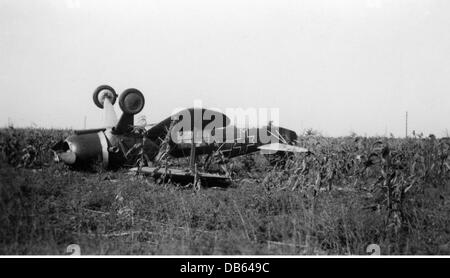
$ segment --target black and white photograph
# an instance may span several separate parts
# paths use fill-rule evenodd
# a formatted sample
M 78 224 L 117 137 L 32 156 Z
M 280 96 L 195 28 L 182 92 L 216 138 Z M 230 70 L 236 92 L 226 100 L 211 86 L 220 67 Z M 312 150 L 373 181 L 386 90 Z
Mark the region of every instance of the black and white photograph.
M 275 272 L 268 259 L 337 258 L 450 257 L 450 0 L 48 0 L 0 0 L 0 257 L 113 258 L 117 257 L 174 258 L 197 258 L 174 266 L 177 273 Z M 220 264 L 200 264 L 201 259 L 224 258 Z M 243 263 L 226 260 L 233 257 L 249 260 Z

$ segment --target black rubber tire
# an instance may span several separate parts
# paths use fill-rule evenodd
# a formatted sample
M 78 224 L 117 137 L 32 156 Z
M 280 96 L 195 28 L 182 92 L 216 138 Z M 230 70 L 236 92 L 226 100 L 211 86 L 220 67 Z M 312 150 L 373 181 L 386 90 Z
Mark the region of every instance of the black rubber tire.
M 98 87 L 97 87 L 93 94 L 93 100 L 96 106 L 102 109 L 104 108 L 103 103 L 100 102 L 98 98 L 98 94 L 103 90 L 107 90 L 112 92 L 114 96 L 112 103 L 114 105 L 117 99 L 117 95 L 118 96 L 115 91 L 111 86 L 106 85 L 102 85 Z
M 145 104 L 145 99 L 143 94 L 138 90 L 134 88 L 129 88 L 122 93 L 119 98 L 119 105 L 123 112 L 129 114 L 134 115 L 140 112 L 143 108 Z M 129 100 L 133 103 L 125 103 L 126 99 L 126 98 L 130 96 L 130 94 L 134 94 L 137 98 Z

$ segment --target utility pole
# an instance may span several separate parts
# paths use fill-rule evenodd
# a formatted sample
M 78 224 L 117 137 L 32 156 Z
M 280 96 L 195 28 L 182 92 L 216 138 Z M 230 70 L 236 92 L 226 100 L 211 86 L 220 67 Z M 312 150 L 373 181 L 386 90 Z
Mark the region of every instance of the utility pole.
M 406 121 L 405 134 L 405 138 L 408 138 L 408 111 L 406 111 Z
M 87 117 L 85 114 L 84 119 L 84 129 L 86 129 Z

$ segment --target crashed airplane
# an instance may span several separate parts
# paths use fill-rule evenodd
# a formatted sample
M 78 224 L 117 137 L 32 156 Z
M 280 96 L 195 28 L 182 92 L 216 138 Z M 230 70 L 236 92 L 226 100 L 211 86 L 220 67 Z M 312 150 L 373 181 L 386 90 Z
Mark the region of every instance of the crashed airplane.
M 229 174 L 219 175 L 208 173 L 207 166 L 216 159 L 221 163 L 231 158 L 260 151 L 278 154 L 283 153 L 304 153 L 309 151 L 295 145 L 298 135 L 290 129 L 270 125 L 260 128 L 240 128 L 230 125 L 230 119 L 223 113 L 203 108 L 191 108 L 182 110 L 153 125 L 143 127 L 134 125 L 134 116 L 143 110 L 145 102 L 144 96 L 139 90 L 132 88 L 125 90 L 119 97 L 113 88 L 103 84 L 94 91 L 93 100 L 96 105 L 105 111 L 105 126 L 98 129 L 79 130 L 64 140 L 56 144 L 52 149 L 55 154 L 55 159 L 76 168 L 100 162 L 105 169 L 116 169 L 120 167 L 136 167 L 131 169 L 152 175 L 191 180 L 198 177 L 206 179 L 218 179 L 229 178 Z M 167 161 L 169 157 L 173 158 L 190 157 L 189 170 L 167 169 Z M 123 113 L 118 121 L 113 107 L 117 99 Z M 197 171 L 197 164 L 199 156 L 207 156 L 204 160 L 204 172 Z

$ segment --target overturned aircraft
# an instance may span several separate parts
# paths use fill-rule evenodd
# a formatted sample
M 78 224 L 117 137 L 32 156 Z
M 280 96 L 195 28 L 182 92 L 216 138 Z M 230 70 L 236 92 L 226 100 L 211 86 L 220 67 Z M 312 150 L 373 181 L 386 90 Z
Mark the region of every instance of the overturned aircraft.
M 105 169 L 116 169 L 120 167 L 139 167 L 134 169 L 157 176 L 166 175 L 168 171 L 172 175 L 190 178 L 196 176 L 213 178 L 217 176 L 204 172 L 197 172 L 198 157 L 205 156 L 204 165 L 208 165 L 218 158 L 222 162 L 231 158 L 248 154 L 259 151 L 270 152 L 274 154 L 287 153 L 306 153 L 307 149 L 296 146 L 297 134 L 290 129 L 270 125 L 260 128 L 237 128 L 231 125 L 229 117 L 220 112 L 203 108 L 190 108 L 179 111 L 156 124 L 145 126 L 135 126 L 134 117 L 143 109 L 145 102 L 144 96 L 139 90 L 132 88 L 125 90 L 119 97 L 113 88 L 103 84 L 94 91 L 93 98 L 94 104 L 105 111 L 105 124 L 103 128 L 74 131 L 73 135 L 56 144 L 53 148 L 56 161 L 61 161 L 76 168 L 100 162 Z M 170 158 L 180 158 L 189 156 L 190 160 L 188 170 L 167 169 L 161 166 Z M 117 119 L 113 107 L 117 99 L 122 112 L 121 118 Z

